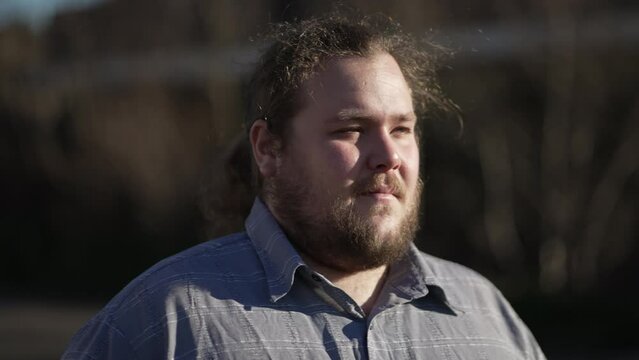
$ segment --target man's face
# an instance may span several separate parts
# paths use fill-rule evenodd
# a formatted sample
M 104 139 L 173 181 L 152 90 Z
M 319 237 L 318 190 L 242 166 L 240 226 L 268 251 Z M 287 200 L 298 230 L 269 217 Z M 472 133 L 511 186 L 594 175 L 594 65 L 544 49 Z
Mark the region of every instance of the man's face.
M 265 182 L 265 192 L 274 214 L 298 249 L 304 254 L 325 265 L 344 270 L 366 269 L 386 264 L 402 255 L 412 240 L 416 231 L 421 183 L 419 177 L 419 152 L 415 132 L 416 121 L 410 90 L 395 59 L 385 52 L 368 57 L 355 57 L 332 59 L 311 79 L 305 83 L 301 91 L 304 97 L 302 110 L 292 120 L 285 147 L 279 154 L 276 174 Z

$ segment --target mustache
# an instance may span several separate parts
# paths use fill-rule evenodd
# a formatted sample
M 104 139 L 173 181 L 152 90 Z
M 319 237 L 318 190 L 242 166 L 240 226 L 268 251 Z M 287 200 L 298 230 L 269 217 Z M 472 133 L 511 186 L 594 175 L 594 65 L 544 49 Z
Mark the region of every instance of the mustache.
M 385 192 L 393 193 L 392 194 L 399 198 L 403 198 L 406 192 L 405 184 L 395 175 L 387 174 L 374 174 L 374 176 L 354 182 L 352 186 L 352 190 L 353 194 L 358 195 L 366 194 L 379 191 L 383 188 Z

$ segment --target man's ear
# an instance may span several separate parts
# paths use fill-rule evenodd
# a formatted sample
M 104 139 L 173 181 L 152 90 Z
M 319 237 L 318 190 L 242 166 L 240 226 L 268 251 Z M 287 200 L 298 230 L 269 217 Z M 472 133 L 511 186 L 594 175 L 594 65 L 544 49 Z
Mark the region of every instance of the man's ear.
M 252 125 L 249 132 L 249 137 L 255 162 L 261 174 L 264 178 L 269 177 L 274 175 L 277 169 L 277 159 L 278 153 L 277 149 L 279 144 L 277 138 L 272 134 L 268 128 L 266 121 L 262 119 L 257 119 Z

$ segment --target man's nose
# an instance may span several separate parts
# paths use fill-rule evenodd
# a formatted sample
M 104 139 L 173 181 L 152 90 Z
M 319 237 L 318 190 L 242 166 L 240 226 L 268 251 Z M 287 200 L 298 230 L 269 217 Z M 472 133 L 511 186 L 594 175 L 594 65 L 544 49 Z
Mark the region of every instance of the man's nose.
M 368 167 L 375 172 L 384 172 L 399 168 L 401 164 L 401 159 L 397 150 L 397 146 L 391 136 L 386 132 L 375 135 L 371 145 L 368 161 Z

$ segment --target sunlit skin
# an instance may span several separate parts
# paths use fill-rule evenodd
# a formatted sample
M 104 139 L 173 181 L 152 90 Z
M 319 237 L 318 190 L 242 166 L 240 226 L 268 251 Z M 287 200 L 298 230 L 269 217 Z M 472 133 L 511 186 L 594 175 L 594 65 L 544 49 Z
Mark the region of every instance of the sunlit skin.
M 284 151 L 272 152 L 273 140 L 263 121 L 257 121 L 252 127 L 250 136 L 257 165 L 266 182 L 272 176 L 291 176 L 304 171 L 308 190 L 305 211 L 319 217 L 338 198 L 354 206 L 355 213 L 373 225 L 381 241 L 393 241 L 392 235 L 417 201 L 417 186 L 419 175 L 419 153 L 415 132 L 416 121 L 410 90 L 396 61 L 388 53 L 380 53 L 367 57 L 338 58 L 328 61 L 318 74 L 306 82 L 300 92 L 305 95 L 302 108 L 292 120 Z M 301 253 L 305 260 L 346 292 L 366 310 L 370 309 L 381 287 L 387 265 L 355 272 L 348 272 L 331 266 L 313 254 Z M 372 188 L 354 190 L 353 185 L 374 176 L 389 179 L 394 178 L 397 186 L 390 186 L 388 181 L 379 183 Z M 273 214 L 286 231 L 287 224 L 271 207 Z
M 309 81 L 303 90 L 309 95 L 301 112 L 293 119 L 289 147 L 284 156 L 294 163 L 307 165 L 315 176 L 311 177 L 315 212 L 323 211 L 326 202 L 336 196 L 350 196 L 348 189 L 357 179 L 364 179 L 377 172 L 397 177 L 407 189 L 406 194 L 392 194 L 387 187 L 380 187 L 372 193 L 351 199 L 362 216 L 372 214 L 369 219 L 376 224 L 380 233 L 388 232 L 397 226 L 414 194 L 419 170 L 419 153 L 414 132 L 416 119 L 414 114 L 410 90 L 394 58 L 387 54 L 380 54 L 369 58 L 353 57 L 330 61 L 323 72 Z M 383 208 L 388 210 L 377 215 L 373 210 Z

